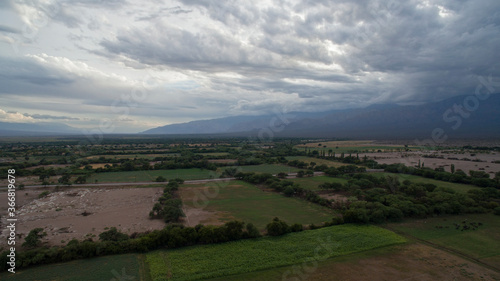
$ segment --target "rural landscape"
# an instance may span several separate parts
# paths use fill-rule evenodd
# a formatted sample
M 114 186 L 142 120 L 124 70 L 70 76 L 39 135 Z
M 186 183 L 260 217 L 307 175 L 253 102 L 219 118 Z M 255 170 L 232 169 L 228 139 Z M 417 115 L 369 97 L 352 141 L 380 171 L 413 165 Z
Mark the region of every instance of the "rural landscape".
M 428 147 L 383 141 L 286 138 L 263 142 L 252 142 L 245 138 L 130 137 L 108 137 L 99 144 L 86 144 L 78 137 L 45 137 L 1 140 L 2 176 L 15 169 L 16 201 L 16 274 L 1 273 L 2 280 L 123 280 L 345 280 L 371 280 L 391 275 L 391 280 L 434 280 L 438 278 L 462 280 L 500 280 L 500 236 L 500 147 L 493 144 Z M 2 267 L 7 271 L 9 256 L 8 206 L 2 204 Z M 8 192 L 4 187 L 0 199 L 7 202 Z M 3 177 L 2 186 L 9 186 L 9 178 Z

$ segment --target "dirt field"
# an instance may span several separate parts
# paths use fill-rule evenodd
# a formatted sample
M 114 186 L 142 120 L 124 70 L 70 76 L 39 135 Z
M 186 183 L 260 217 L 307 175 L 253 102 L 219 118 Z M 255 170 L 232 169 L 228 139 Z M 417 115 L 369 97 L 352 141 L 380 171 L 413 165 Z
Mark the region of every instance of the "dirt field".
M 421 244 L 410 244 L 412 245 L 400 246 L 400 250 L 394 253 L 384 255 L 370 258 L 364 258 L 344 263 L 340 263 L 334 264 L 330 267 L 321 267 L 310 276 L 308 280 L 339 280 L 368 281 L 375 280 L 422 281 L 445 280 L 500 280 L 500 274 L 496 272 L 464 259 L 434 248 Z
M 473 154 L 467 153 L 460 154 L 456 153 L 431 152 L 427 153 L 417 152 L 406 152 L 402 153 L 394 152 L 389 152 L 385 153 L 360 153 L 359 155 L 360 159 L 366 155 L 369 159 L 373 159 L 381 164 L 404 164 L 407 166 L 414 166 L 418 165 L 419 161 L 425 165 L 425 167 L 433 168 L 443 167 L 445 171 L 450 172 L 451 164 L 455 164 L 455 170 L 461 169 L 467 173 L 471 170 L 477 171 L 482 170 L 490 174 L 490 178 L 494 177 L 494 173 L 500 171 L 500 164 L 492 163 L 492 161 L 500 161 L 500 154 L 496 153 Z M 443 157 L 445 159 L 437 158 L 431 158 L 423 157 L 423 155 L 436 155 L 439 157 Z M 472 161 L 460 160 L 465 158 L 477 161 Z
M 162 220 L 150 220 L 148 216 L 150 210 L 162 193 L 162 188 L 65 188 L 67 189 L 51 193 L 46 197 L 38 200 L 38 195 L 44 190 L 40 189 L 16 191 L 16 201 L 19 207 L 17 211 L 17 227 L 18 241 L 24 242 L 24 238 L 30 230 L 39 227 L 43 228 L 47 235 L 42 241 L 51 245 L 58 245 L 65 244 L 73 238 L 83 240 L 89 235 L 95 235 L 94 240 L 98 240 L 98 234 L 104 232 L 106 227 L 115 227 L 125 233 L 129 234 L 156 229 L 162 229 L 165 225 Z M 5 226 L 6 221 L 2 217 L 2 232 L 0 236 L 3 245 L 6 240 L 7 230 Z M 0 195 L 0 202 L 7 202 L 7 194 L 3 191 Z M 6 204 L 1 204 L 1 214 L 7 213 Z M 82 215 L 85 211 L 88 215 Z
M 352 281 L 372 281 L 376 280 L 399 281 L 431 281 L 438 280 L 445 281 L 468 280 L 500 280 L 500 273 L 444 251 L 418 243 L 414 243 L 373 250 L 362 253 L 335 258 L 317 264 L 309 262 L 293 266 L 246 274 L 210 279 L 210 281 L 227 281 L 246 280 L 250 281 L 271 280 L 304 280 L 327 281 L 333 280 Z

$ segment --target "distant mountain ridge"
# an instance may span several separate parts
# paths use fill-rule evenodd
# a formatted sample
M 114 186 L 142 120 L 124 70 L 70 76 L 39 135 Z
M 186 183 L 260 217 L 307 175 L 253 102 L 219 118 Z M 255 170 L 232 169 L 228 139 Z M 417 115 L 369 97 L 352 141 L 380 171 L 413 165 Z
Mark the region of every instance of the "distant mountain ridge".
M 52 135 L 68 135 L 81 134 L 81 130 L 61 123 L 42 122 L 38 123 L 18 123 L 0 122 L 0 136 L 29 136 Z
M 493 94 L 485 101 L 460 96 L 433 103 L 418 105 L 406 105 L 402 106 L 394 104 L 375 105 L 364 108 L 331 111 L 318 113 L 296 112 L 284 114 L 284 118 L 277 115 L 245 116 L 238 116 L 196 121 L 186 123 L 167 125 L 142 132 L 142 134 L 210 134 L 254 135 L 264 128 L 272 129 L 277 127 L 285 129 L 272 131 L 274 136 L 285 137 L 325 137 L 370 138 L 432 138 L 434 134 L 441 132 L 450 137 L 471 138 L 479 138 L 500 137 L 500 94 Z

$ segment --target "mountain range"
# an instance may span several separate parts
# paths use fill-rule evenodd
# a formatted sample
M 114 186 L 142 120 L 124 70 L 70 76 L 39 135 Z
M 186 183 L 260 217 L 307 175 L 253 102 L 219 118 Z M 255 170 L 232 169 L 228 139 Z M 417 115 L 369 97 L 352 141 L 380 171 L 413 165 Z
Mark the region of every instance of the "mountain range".
M 414 138 L 433 139 L 442 139 L 446 137 L 463 138 L 500 138 L 500 94 L 493 94 L 483 101 L 472 95 L 468 96 L 458 96 L 437 102 L 417 105 L 378 104 L 363 108 L 336 110 L 321 112 L 301 112 L 277 113 L 254 116 L 235 116 L 206 120 L 200 120 L 163 126 L 147 130 L 139 133 L 143 135 L 188 136 L 205 136 L 209 135 L 249 137 L 318 137 L 341 138 L 390 139 L 398 138 L 403 139 Z M 0 122 L 0 136 L 78 135 L 82 135 L 82 130 L 60 123 L 14 123 Z
M 0 122 L 0 136 L 35 136 L 64 135 L 72 135 L 81 134 L 81 130 L 67 125 L 62 123 L 49 122 L 29 123 L 18 123 Z
M 470 138 L 495 138 L 500 137 L 500 94 L 495 94 L 482 101 L 474 96 L 459 96 L 437 102 L 418 105 L 400 105 L 394 104 L 374 105 L 364 108 L 337 110 L 315 113 L 300 112 L 280 113 L 256 116 L 236 116 L 207 120 L 201 120 L 184 123 L 168 125 L 144 131 L 142 134 L 220 134 L 236 136 L 291 137 L 327 137 L 350 138 L 430 138 L 441 139 L 445 137 Z

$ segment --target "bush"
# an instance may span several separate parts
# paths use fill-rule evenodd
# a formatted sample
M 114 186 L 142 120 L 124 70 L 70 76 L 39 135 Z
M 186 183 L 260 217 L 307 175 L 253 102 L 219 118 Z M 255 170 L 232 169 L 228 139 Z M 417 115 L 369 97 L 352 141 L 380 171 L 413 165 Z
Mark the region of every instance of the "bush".
M 45 237 L 47 235 L 44 231 L 43 233 L 43 228 L 36 228 L 32 230 L 31 230 L 27 236 L 26 235 L 25 242 L 21 245 L 24 247 L 34 248 L 38 246 L 41 242 L 41 238 Z
M 158 176 L 155 180 L 157 182 L 165 182 L 168 180 L 166 178 L 162 176 Z
M 275 217 L 272 222 L 267 225 L 266 228 L 268 235 L 273 236 L 278 236 L 283 235 L 290 232 L 290 227 L 283 221 L 279 220 L 279 218 Z
M 290 227 L 290 231 L 293 232 L 298 232 L 303 231 L 303 225 L 301 224 L 296 223 L 294 224 Z
M 116 228 L 117 227 L 112 227 L 107 231 L 103 232 L 100 234 L 99 235 L 99 239 L 102 241 L 124 241 L 129 239 L 129 236 L 123 233 L 119 232 Z

